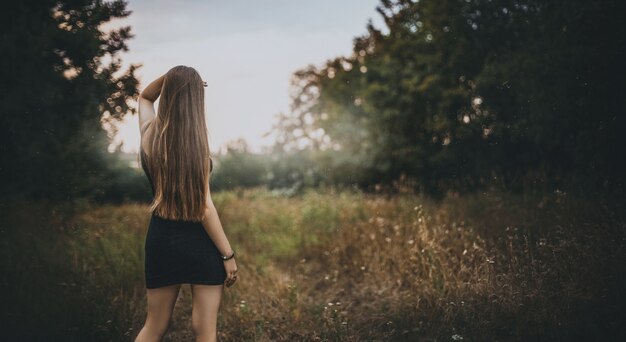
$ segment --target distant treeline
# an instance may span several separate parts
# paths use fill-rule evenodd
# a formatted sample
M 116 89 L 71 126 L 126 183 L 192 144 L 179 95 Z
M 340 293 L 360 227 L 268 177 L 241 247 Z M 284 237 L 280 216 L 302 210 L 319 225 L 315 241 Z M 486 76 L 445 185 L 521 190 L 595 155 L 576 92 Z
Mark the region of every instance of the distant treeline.
M 354 39 L 353 54 L 328 60 L 323 66 L 308 66 L 294 73 L 291 112 L 282 114 L 272 130 L 278 142 L 265 154 L 250 153 L 243 142 L 233 142 L 225 155 L 218 155 L 212 182 L 215 190 L 262 185 L 294 191 L 309 186 L 355 186 L 365 190 L 406 187 L 438 197 L 449 191 L 470 192 L 492 187 L 513 191 L 558 190 L 591 194 L 622 194 L 626 168 L 624 134 L 626 129 L 624 88 L 626 36 L 622 34 L 622 16 L 626 11 L 625 1 L 540 0 L 455 0 L 383 1 L 376 7 L 384 20 L 384 27 L 367 24 L 367 33 Z M 102 2 L 84 0 L 72 1 L 17 2 L 5 10 L 1 43 L 4 78 L 0 101 L 0 177 L 4 196 L 111 201 L 149 198 L 149 187 L 143 174 L 105 151 L 110 140 L 101 121 L 112 123 L 135 111 L 132 100 L 137 94 L 136 64 L 121 72 L 119 54 L 127 49 L 125 41 L 133 37 L 128 26 L 106 33 L 99 30 L 101 24 L 130 14 L 124 1 Z
M 321 67 L 310 66 L 297 72 L 294 78 L 293 109 L 276 128 L 281 134 L 280 145 L 290 149 L 310 141 L 311 150 L 329 149 L 336 152 L 323 154 L 314 164 L 330 182 L 353 183 L 369 189 L 377 184 L 390 185 L 401 178 L 418 190 L 438 196 L 450 190 L 462 192 L 494 187 L 515 191 L 532 189 L 569 191 L 587 194 L 623 193 L 626 159 L 624 137 L 626 132 L 625 87 L 626 36 L 622 32 L 626 1 L 557 0 L 553 1 L 525 0 L 384 1 L 377 7 L 385 22 L 385 28 L 376 28 L 370 22 L 367 35 L 356 38 L 352 55 L 334 58 Z

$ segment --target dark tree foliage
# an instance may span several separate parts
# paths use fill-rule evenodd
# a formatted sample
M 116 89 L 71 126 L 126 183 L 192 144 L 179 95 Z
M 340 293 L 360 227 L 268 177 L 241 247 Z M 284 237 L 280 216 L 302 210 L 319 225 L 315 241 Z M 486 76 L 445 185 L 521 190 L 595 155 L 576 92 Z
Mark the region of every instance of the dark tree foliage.
M 354 40 L 353 54 L 329 60 L 321 69 L 310 65 L 294 74 L 293 110 L 275 128 L 279 133 L 278 148 L 283 149 L 296 148 L 304 141 L 313 141 L 305 148 L 327 151 L 320 161 L 333 170 L 327 177 L 336 183 L 355 182 L 363 187 L 391 184 L 399 179 L 412 179 L 415 189 L 437 196 L 449 191 L 474 191 L 492 186 L 517 191 L 532 189 L 580 191 L 590 193 L 622 192 L 625 167 L 623 135 L 626 128 L 624 108 L 624 68 L 626 36 L 622 34 L 621 21 L 626 5 L 623 1 L 451 0 L 394 1 L 383 0 L 377 8 L 386 23 L 384 30 L 369 23 L 367 34 Z
M 108 139 L 106 131 L 102 127 L 102 120 L 119 120 L 128 112 L 135 113 L 126 101 L 137 95 L 136 64 L 122 73 L 119 53 L 127 50 L 126 40 L 132 37 L 129 26 L 106 31 L 100 27 L 114 19 L 129 16 L 125 1 L 111 1 L 75 0 L 71 1 L 16 1 L 3 8 L 2 15 L 3 30 L 0 35 L 2 82 L 0 94 L 0 180 L 2 184 L 2 195 L 7 197 L 20 196 L 31 198 L 64 199 L 97 196 L 112 173 L 111 168 L 116 162 L 115 156 L 107 152 Z

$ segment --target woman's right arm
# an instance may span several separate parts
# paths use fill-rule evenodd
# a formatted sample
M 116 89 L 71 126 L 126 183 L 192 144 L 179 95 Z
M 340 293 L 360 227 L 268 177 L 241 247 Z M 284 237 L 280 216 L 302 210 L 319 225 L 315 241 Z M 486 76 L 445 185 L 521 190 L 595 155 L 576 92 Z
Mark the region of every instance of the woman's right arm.
M 232 254 L 232 249 L 227 238 L 225 234 L 217 211 L 214 205 L 211 200 L 210 204 L 208 203 L 205 209 L 205 213 L 202 222 L 203 226 L 205 230 L 209 235 L 217 247 L 222 255 L 227 256 Z
M 223 229 L 219 216 L 210 194 L 210 190 L 208 190 L 208 195 L 205 208 L 205 213 L 202 220 L 202 224 L 205 230 L 223 256 L 229 256 L 233 253 L 232 249 Z M 223 261 L 227 275 L 225 281 L 225 285 L 229 287 L 236 281 L 236 277 L 237 267 L 235 257 L 231 258 L 231 259 Z

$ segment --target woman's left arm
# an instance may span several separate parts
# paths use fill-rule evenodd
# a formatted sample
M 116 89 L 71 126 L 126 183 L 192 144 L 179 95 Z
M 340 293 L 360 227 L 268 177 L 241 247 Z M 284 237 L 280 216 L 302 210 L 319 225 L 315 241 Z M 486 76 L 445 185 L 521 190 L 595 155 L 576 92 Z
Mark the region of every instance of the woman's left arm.
M 159 96 L 162 88 L 165 75 L 163 75 L 158 78 L 150 83 L 139 95 L 138 104 L 139 121 L 140 133 L 143 133 L 144 129 L 149 122 L 156 117 L 156 115 L 154 107 L 154 103 Z

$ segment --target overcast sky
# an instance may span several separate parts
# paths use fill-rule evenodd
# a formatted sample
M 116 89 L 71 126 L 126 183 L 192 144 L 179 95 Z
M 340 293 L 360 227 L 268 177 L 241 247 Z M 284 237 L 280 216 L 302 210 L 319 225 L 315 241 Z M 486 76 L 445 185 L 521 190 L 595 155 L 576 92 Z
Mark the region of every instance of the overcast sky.
M 368 19 L 372 19 L 376 27 L 382 26 L 379 14 L 374 10 L 379 0 L 318 0 L 314 1 L 292 0 L 169 1 L 130 0 L 128 6 L 133 14 L 113 25 L 131 25 L 134 37 L 128 41 L 129 51 L 121 55 L 126 67 L 131 63 L 143 63 L 138 73 L 141 82 L 140 89 L 172 67 L 180 64 L 194 67 L 208 83 L 205 97 L 211 149 L 216 151 L 230 140 L 244 137 L 255 152 L 272 143 L 271 138 L 261 138 L 262 134 L 271 129 L 276 113 L 289 111 L 289 79 L 293 72 L 310 64 L 321 66 L 327 59 L 351 54 L 353 38 L 365 34 Z M 139 144 L 137 116 L 128 116 L 113 144 L 124 141 L 123 150 L 127 152 L 137 152 Z

